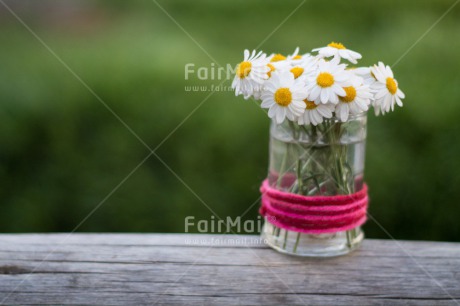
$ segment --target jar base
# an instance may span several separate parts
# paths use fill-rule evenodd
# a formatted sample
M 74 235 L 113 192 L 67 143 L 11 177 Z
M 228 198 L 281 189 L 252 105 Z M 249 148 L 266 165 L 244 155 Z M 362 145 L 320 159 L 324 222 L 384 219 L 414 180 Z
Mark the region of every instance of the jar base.
M 364 233 L 359 226 L 351 230 L 325 234 L 308 234 L 291 231 L 280 228 L 266 221 L 261 234 L 262 238 L 267 245 L 276 250 L 282 253 L 296 256 L 309 257 L 330 257 L 344 255 L 349 253 L 359 247 L 364 237 Z

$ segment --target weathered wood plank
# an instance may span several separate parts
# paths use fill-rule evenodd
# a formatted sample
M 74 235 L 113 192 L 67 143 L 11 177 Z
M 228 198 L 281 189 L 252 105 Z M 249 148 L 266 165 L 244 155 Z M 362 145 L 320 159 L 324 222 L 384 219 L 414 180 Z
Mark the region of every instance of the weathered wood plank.
M 323 259 L 300 258 L 280 254 L 267 247 L 256 236 L 238 236 L 154 234 L 11 234 L 0 235 L 0 302 L 7 304 L 119 305 L 184 304 L 226 305 L 230 304 L 251 305 L 312 305 L 457 305 L 460 300 L 460 244 L 379 240 L 366 240 L 360 250 L 343 257 Z

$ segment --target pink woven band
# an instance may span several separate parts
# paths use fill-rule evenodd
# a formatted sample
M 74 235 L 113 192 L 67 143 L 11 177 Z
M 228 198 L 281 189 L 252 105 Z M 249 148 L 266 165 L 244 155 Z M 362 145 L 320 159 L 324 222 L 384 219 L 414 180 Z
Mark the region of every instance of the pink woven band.
M 260 190 L 262 194 L 262 204 L 259 211 L 269 222 L 278 227 L 292 231 L 312 234 L 329 233 L 348 230 L 352 229 L 365 223 L 368 203 L 367 187 L 366 183 L 361 190 L 353 194 L 348 195 L 326 196 L 306 196 L 280 191 L 269 186 L 268 179 L 262 183 Z

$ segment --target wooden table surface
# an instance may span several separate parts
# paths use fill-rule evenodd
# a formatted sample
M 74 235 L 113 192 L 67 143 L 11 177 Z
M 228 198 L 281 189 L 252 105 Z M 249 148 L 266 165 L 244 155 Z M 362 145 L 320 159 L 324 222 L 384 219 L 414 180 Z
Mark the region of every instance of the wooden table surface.
M 460 301 L 460 243 L 394 241 L 367 239 L 359 250 L 346 256 L 323 259 L 295 257 L 281 254 L 269 248 L 256 236 L 167 234 L 4 234 L 0 238 L 0 304 L 87 305 L 175 305 L 179 304 L 196 305 L 444 305 L 458 305 Z

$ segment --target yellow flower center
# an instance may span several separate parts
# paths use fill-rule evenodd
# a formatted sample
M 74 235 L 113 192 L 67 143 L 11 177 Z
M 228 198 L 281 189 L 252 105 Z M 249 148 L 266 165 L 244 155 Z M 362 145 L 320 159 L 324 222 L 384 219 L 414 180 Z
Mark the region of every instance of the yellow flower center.
M 289 88 L 279 88 L 275 93 L 274 98 L 276 103 L 281 106 L 285 107 L 289 105 L 291 103 L 292 99 L 292 94 Z
M 338 49 L 346 49 L 346 47 L 341 43 L 331 42 L 331 43 L 327 45 L 330 47 L 332 47 Z
M 314 109 L 318 106 L 312 101 L 310 101 L 306 99 L 304 101 L 306 105 L 306 109 L 309 110 Z
M 286 57 L 280 54 L 277 54 L 273 56 L 271 60 L 271 62 L 275 62 L 285 60 L 286 58 Z
M 237 68 L 237 72 L 236 72 L 240 79 L 242 79 L 248 76 L 251 71 L 252 66 L 251 62 L 245 61 L 244 61 L 240 63 Z
M 348 103 L 353 102 L 356 96 L 356 89 L 352 86 L 348 86 L 350 87 L 343 87 L 346 93 L 346 96 L 342 97 L 339 97 L 339 99 L 343 102 Z
M 319 86 L 324 88 L 332 86 L 334 83 L 334 79 L 333 75 L 327 72 L 321 72 L 318 76 L 316 81 Z
M 389 77 L 386 80 L 386 86 L 388 90 L 392 95 L 396 94 L 397 90 L 397 86 L 396 82 L 393 78 Z
M 301 55 L 297 55 L 292 58 L 295 60 L 297 60 L 302 58 L 302 56 Z
M 290 70 L 294 75 L 294 78 L 297 79 L 304 71 L 305 70 L 301 67 L 295 67 Z
M 268 63 L 267 65 L 270 69 L 267 73 L 268 76 L 271 77 L 271 71 L 272 73 L 275 69 L 275 68 L 272 64 Z

